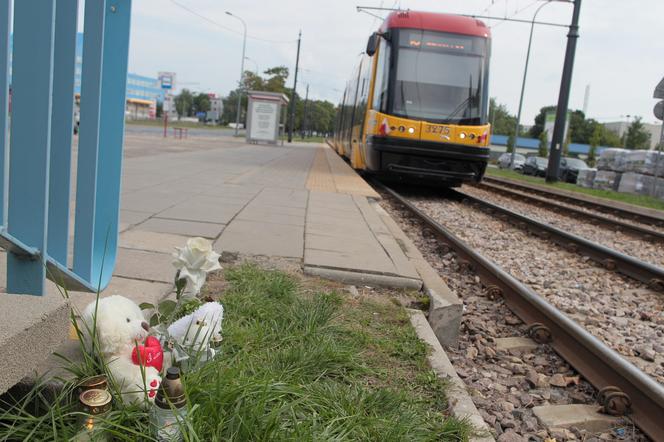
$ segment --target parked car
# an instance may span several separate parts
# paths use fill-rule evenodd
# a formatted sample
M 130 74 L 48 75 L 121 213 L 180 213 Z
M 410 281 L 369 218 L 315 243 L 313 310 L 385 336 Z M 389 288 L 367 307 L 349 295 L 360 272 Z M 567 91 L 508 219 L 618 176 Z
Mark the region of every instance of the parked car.
M 560 166 L 561 179 L 566 182 L 572 183 L 576 183 L 580 170 L 584 170 L 589 169 L 588 165 L 582 160 L 575 158 L 566 157 L 562 158 Z
M 509 169 L 511 161 L 511 153 L 503 153 L 498 159 L 498 167 L 501 169 Z M 515 153 L 514 159 L 514 163 L 511 169 L 519 171 L 522 170 L 524 164 L 526 159 L 522 154 Z
M 531 156 L 526 159 L 521 172 L 525 175 L 541 176 L 545 177 L 548 164 L 548 158 Z

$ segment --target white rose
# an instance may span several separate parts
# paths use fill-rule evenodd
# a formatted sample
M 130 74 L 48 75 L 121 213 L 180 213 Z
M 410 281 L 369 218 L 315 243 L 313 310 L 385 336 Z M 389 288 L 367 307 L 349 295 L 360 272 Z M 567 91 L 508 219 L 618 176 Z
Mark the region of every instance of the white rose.
M 219 264 L 218 260 L 220 255 L 212 250 L 212 246 L 211 242 L 203 238 L 195 237 L 187 240 L 186 247 L 176 247 L 177 252 L 173 253 L 174 260 L 173 265 L 179 272 L 179 279 L 186 279 L 187 283 L 184 292 L 187 296 L 194 296 L 198 294 L 206 279 L 207 273 L 223 268 Z

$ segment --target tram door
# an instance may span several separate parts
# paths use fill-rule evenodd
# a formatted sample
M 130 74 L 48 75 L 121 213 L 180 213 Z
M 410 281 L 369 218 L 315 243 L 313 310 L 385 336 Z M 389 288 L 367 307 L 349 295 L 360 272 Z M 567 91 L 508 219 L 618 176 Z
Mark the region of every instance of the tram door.
M 350 101 L 352 107 L 351 116 L 349 124 L 349 134 L 348 142 L 344 143 L 345 149 L 345 156 L 351 160 L 351 165 L 353 165 L 353 159 L 352 152 L 358 149 L 359 138 L 360 132 L 360 128 L 357 123 L 358 117 L 358 98 L 360 78 L 362 63 L 358 65 L 357 73 L 355 76 L 355 83 L 352 91 L 351 92 L 352 101 Z

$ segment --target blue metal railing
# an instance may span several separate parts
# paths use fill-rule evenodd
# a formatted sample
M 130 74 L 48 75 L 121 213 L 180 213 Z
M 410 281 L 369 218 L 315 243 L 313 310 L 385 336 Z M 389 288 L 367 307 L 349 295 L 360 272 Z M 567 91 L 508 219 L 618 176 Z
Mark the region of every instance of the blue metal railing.
M 115 265 L 118 235 L 119 207 L 131 0 L 87 0 L 84 9 L 84 40 L 81 85 L 81 115 L 76 170 L 73 267 L 68 266 L 70 243 L 70 217 L 75 59 L 78 0 L 15 0 L 13 15 L 10 0 L 0 0 L 0 132 L 5 135 L 0 141 L 0 193 L 2 200 L 0 207 L 0 245 L 7 250 L 7 292 L 43 295 L 46 277 L 70 290 L 98 291 L 108 285 Z M 11 64 L 11 131 L 8 108 L 10 60 Z M 10 24 L 13 16 L 13 49 L 10 55 Z

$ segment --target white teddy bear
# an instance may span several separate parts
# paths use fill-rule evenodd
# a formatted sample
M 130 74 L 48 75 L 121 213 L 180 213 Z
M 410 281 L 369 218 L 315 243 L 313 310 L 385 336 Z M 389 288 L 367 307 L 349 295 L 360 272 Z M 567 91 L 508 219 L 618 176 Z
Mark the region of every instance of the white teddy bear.
M 90 303 L 82 313 L 83 324 L 82 329 L 87 342 L 87 348 L 92 350 L 90 334 L 96 324 L 96 336 L 100 351 L 107 366 L 109 374 L 121 390 L 123 400 L 128 403 L 144 403 L 146 397 L 149 402 L 153 402 L 161 380 L 160 373 L 163 361 L 163 352 L 157 338 L 148 336 L 149 326 L 137 304 L 124 297 L 115 295 Z
M 215 356 L 215 350 L 211 347 L 210 343 L 215 344 L 221 341 L 221 325 L 223 318 L 223 306 L 217 302 L 206 302 L 192 313 L 179 319 L 170 325 L 167 330 L 169 336 L 176 341 L 179 345 L 188 350 L 189 355 L 197 354 L 198 361 L 204 361 Z M 166 361 L 168 364 L 170 358 L 167 355 Z

